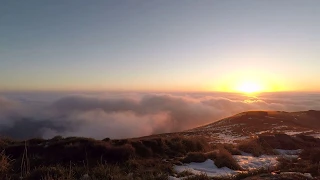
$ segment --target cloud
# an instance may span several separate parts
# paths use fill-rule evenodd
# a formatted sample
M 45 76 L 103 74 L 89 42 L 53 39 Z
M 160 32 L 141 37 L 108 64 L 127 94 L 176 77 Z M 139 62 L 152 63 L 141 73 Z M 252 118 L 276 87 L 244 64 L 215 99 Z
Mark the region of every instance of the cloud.
M 27 138 L 39 136 L 46 138 L 50 138 L 56 135 L 69 136 L 81 136 L 97 138 L 101 139 L 106 137 L 115 138 L 122 138 L 143 136 L 158 133 L 162 133 L 186 130 L 194 127 L 213 122 L 222 118 L 236 114 L 245 111 L 254 110 L 302 111 L 312 109 L 320 110 L 320 98 L 318 94 L 266 94 L 259 97 L 247 97 L 239 95 L 229 94 L 185 94 L 173 93 L 171 94 L 147 94 L 125 95 L 99 94 L 66 96 L 54 101 L 35 105 L 24 102 L 15 101 L 0 97 L 0 133 L 17 138 Z
M 4 97 L 0 97 L 0 131 L 3 126 L 9 126 L 13 125 L 13 122 L 11 122 L 12 119 L 20 115 L 19 109 L 20 109 L 19 103 L 16 102 L 5 98 Z

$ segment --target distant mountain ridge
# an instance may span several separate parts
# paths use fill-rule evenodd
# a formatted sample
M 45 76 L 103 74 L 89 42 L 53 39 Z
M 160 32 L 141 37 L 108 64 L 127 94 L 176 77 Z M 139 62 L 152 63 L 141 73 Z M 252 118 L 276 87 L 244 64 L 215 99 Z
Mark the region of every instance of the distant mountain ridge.
M 312 110 L 307 111 L 292 112 L 276 111 L 253 111 L 243 112 L 230 117 L 226 118 L 213 123 L 185 131 L 185 132 L 197 134 L 201 133 L 208 138 L 213 140 L 216 139 L 219 141 L 223 140 L 225 137 L 225 141 L 234 141 L 241 140 L 245 138 L 262 134 L 281 134 L 281 133 L 290 135 L 301 134 L 306 134 L 315 136 L 319 135 L 320 129 L 320 111 Z
M 227 143 L 234 144 L 243 140 L 248 139 L 255 136 L 262 135 L 284 134 L 291 135 L 295 135 L 299 134 L 310 135 L 316 137 L 320 137 L 320 111 L 314 110 L 307 111 L 290 112 L 278 111 L 249 111 L 240 113 L 233 116 L 228 117 L 215 122 L 205 125 L 181 132 L 156 135 L 160 136 L 181 135 L 191 137 L 197 136 L 206 138 L 210 143 Z

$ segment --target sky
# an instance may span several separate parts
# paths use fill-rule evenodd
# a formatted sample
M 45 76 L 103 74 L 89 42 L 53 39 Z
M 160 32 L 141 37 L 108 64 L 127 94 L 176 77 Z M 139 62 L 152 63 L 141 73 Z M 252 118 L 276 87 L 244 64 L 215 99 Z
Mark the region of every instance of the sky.
M 226 92 L 247 91 L 320 91 L 320 17 L 320 1 L 312 0 L 240 0 L 203 0 L 199 1 L 185 0 L 164 0 L 160 1 L 148 0 L 128 0 L 100 1 L 72 0 L 68 1 L 58 0 L 53 1 L 41 0 L 18 1 L 0 0 L 0 91 L 73 91 L 77 90 L 94 91 L 106 90 L 115 91 L 222 91 Z

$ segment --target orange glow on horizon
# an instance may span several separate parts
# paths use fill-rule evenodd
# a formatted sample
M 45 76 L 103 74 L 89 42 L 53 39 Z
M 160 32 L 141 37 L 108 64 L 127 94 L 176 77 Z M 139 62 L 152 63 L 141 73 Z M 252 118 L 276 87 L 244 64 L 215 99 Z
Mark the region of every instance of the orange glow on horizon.
M 223 92 L 229 92 L 249 94 L 255 94 L 265 92 L 272 92 L 287 91 L 289 86 L 288 86 L 281 82 L 286 82 L 280 78 L 268 73 L 246 70 L 247 71 L 239 72 L 234 72 L 225 76 L 220 78 L 220 80 L 211 85 L 213 86 L 209 89 L 216 90 Z
M 248 94 L 257 93 L 263 91 L 263 89 L 261 85 L 257 83 L 253 82 L 244 82 L 237 86 L 236 89 L 236 90 L 240 92 Z

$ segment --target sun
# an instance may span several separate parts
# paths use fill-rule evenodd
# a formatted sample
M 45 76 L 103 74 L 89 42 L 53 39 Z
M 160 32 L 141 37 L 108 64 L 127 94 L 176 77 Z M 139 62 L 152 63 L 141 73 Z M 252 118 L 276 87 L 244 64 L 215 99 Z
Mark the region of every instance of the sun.
M 259 83 L 253 82 L 242 82 L 244 83 L 240 83 L 236 89 L 241 92 L 243 93 L 250 94 L 257 93 L 262 91 L 262 87 Z
M 257 96 L 259 94 L 269 92 L 273 92 L 282 91 L 284 88 L 283 83 L 279 83 L 279 77 L 278 79 L 273 76 L 273 74 L 263 74 L 259 72 L 252 72 L 248 70 L 249 71 L 231 73 L 227 75 L 222 76 L 219 81 L 215 82 L 214 86 L 209 88 L 213 89 L 217 89 L 219 91 L 224 92 L 237 93 L 241 93 L 245 95 L 253 96 Z

